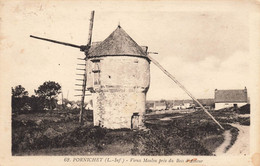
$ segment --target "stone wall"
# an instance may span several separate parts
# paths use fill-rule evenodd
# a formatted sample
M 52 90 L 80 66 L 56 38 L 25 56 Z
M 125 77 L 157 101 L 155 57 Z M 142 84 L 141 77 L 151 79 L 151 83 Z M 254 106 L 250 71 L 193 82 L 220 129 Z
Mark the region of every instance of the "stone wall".
M 93 95 L 94 125 L 99 125 L 108 128 L 131 128 L 131 120 L 134 113 L 139 115 L 139 125 L 142 126 L 143 125 L 142 120 L 143 115 L 145 112 L 145 107 L 146 93 L 148 90 L 150 82 L 150 67 L 149 63 L 146 59 L 142 58 L 133 57 L 125 56 L 109 56 L 100 58 L 100 62 L 98 61 L 92 62 L 88 59 L 88 71 L 87 88 L 93 89 Z M 96 73 L 92 72 L 93 68 L 97 68 L 95 63 L 98 63 L 99 68 L 100 72 Z M 98 78 L 100 84 L 95 84 L 93 80 L 97 80 Z

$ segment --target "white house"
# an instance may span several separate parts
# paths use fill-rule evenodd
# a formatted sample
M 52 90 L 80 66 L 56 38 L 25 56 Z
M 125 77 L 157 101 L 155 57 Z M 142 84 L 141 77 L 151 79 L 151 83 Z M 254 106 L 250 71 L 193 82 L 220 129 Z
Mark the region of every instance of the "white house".
M 192 107 L 191 103 L 187 102 L 183 102 L 185 103 L 183 104 L 185 109 L 191 108 Z
M 157 110 L 165 110 L 166 108 L 166 103 L 164 102 L 154 102 L 154 108 L 152 109 Z
M 86 107 L 84 108 L 88 110 L 93 110 L 93 107 L 91 103 L 87 103 Z
M 245 86 L 245 89 L 237 90 L 215 90 L 215 110 L 218 110 L 223 108 L 232 107 L 240 107 L 247 104 L 248 100 L 247 94 L 247 90 Z
M 181 109 L 181 106 L 179 105 L 175 106 L 173 106 L 173 108 L 174 110 Z

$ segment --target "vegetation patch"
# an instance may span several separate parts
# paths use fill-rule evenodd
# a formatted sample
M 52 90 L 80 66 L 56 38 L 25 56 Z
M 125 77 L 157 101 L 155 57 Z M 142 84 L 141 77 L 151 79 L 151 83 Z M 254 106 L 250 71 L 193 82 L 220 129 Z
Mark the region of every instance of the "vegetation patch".
M 239 124 L 241 125 L 250 126 L 250 117 L 239 117 L 238 120 Z
M 213 155 L 216 148 L 222 144 L 224 140 L 223 132 L 215 123 L 204 111 L 200 110 L 191 113 L 183 114 L 176 113 L 170 114 L 158 114 L 146 116 L 145 121 L 146 130 L 141 130 L 137 131 L 128 129 L 119 129 L 115 130 L 102 128 L 93 126 L 93 112 L 89 110 L 85 110 L 83 115 L 85 124 L 81 127 L 78 122 L 78 118 L 79 110 L 61 109 L 57 110 L 48 110 L 23 114 L 13 114 L 12 121 L 12 154 L 15 155 L 156 155 L 160 156 L 171 155 Z M 231 123 L 239 123 L 243 125 L 250 125 L 250 117 L 238 116 L 236 111 L 231 109 L 227 109 L 220 111 L 210 111 L 226 130 L 230 130 L 232 136 L 230 145 L 226 148 L 226 152 L 235 142 L 238 135 L 238 129 L 228 124 Z M 159 119 L 170 117 L 170 120 L 163 121 Z
M 239 132 L 239 130 L 235 127 L 232 126 L 228 124 L 225 124 L 224 126 L 226 130 L 230 130 L 231 136 L 231 140 L 229 145 L 225 148 L 225 152 L 227 152 L 233 145 L 237 139 Z
M 65 112 L 54 113 L 46 112 L 47 115 L 41 114 L 42 119 L 39 117 L 31 120 L 17 116 L 12 120 L 12 149 L 13 155 L 23 155 L 27 154 L 36 155 L 36 154 L 45 155 L 57 154 L 62 155 L 70 153 L 68 149 L 72 149 L 85 147 L 84 154 L 93 154 L 97 155 L 102 154 L 110 154 L 108 155 L 119 154 L 115 151 L 119 151 L 121 154 L 138 155 L 211 155 L 217 145 L 221 143 L 221 135 L 222 131 L 218 130 L 216 125 L 211 122 L 202 122 L 192 116 L 188 119 L 182 118 L 169 122 L 157 125 L 146 124 L 147 130 L 134 131 L 129 129 L 122 129 L 114 130 L 96 127 L 89 125 L 80 126 L 75 118 L 66 119 L 69 114 L 68 112 L 66 116 L 60 116 L 66 114 Z M 59 121 L 55 122 L 54 121 L 57 117 L 61 117 Z M 37 119 L 41 119 L 41 122 L 37 121 Z M 215 142 L 215 144 L 211 144 L 211 142 Z

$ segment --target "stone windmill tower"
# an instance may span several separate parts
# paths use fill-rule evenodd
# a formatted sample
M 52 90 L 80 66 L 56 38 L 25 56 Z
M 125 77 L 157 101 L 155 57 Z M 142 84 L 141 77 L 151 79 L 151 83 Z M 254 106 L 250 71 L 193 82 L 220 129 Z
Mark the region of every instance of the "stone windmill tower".
M 87 89 L 92 93 L 93 101 L 94 125 L 109 128 L 139 128 L 142 124 L 142 118 L 145 111 L 146 92 L 148 92 L 150 80 L 150 61 L 147 56 L 147 47 L 141 47 L 119 26 L 103 41 L 98 43 L 94 43 L 91 47 L 86 65 L 87 67 Z

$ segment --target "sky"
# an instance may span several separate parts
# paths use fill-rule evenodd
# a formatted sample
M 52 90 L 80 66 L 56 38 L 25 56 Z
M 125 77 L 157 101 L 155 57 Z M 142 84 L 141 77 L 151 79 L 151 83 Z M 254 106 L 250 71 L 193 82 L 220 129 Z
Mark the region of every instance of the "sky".
M 147 2 L 109 3 L 101 1 L 97 2 L 77 1 L 73 4 L 69 1 L 41 1 L 37 3 L 32 1 L 10 1 L 0 5 L 2 9 L 1 18 L 1 79 L 7 81 L 6 88 L 22 85 L 32 96 L 37 88 L 45 81 L 54 81 L 61 84 L 64 97 L 74 100 L 81 99 L 73 96 L 79 94 L 75 90 L 77 68 L 78 58 L 84 57 L 84 53 L 75 48 L 65 46 L 37 40 L 28 36 L 33 35 L 75 44 L 82 45 L 87 43 L 90 14 L 91 10 L 95 10 L 94 24 L 92 41 L 102 41 L 120 25 L 140 46 L 148 46 L 148 51 L 160 53 L 151 56 L 155 59 L 193 94 L 197 98 L 214 98 L 214 89 L 242 89 L 246 86 L 250 90 L 250 71 L 250 63 L 254 60 L 250 53 L 249 41 L 250 34 L 248 10 L 236 10 L 243 8 L 241 4 L 224 8 L 219 4 L 203 4 L 199 7 L 192 8 L 186 3 L 171 3 L 167 1 L 163 3 L 156 1 L 148 3 Z M 147 100 L 174 99 L 190 99 L 179 87 L 154 65 L 151 62 L 151 77 L 150 88 L 147 94 Z

